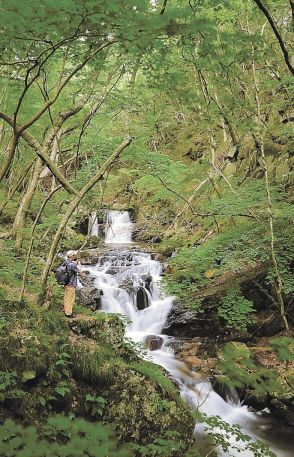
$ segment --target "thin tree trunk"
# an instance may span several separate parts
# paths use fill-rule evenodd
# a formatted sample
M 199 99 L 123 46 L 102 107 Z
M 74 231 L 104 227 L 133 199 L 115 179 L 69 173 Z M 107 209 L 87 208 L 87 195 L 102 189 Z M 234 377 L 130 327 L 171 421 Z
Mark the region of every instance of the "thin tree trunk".
M 294 0 L 289 0 L 290 2 L 291 11 L 292 17 L 292 29 L 294 26 Z
M 17 190 L 23 181 L 34 164 L 35 162 L 35 158 L 34 160 L 30 162 L 20 177 L 17 182 L 0 205 L 0 216 L 7 205 L 11 200 Z
M 27 275 L 30 259 L 33 247 L 34 241 L 34 236 L 35 230 L 43 211 L 45 207 L 51 198 L 51 197 L 63 186 L 59 185 L 58 186 L 51 190 L 51 191 L 47 196 L 43 202 L 36 217 L 32 228 L 31 235 L 31 239 L 29 247 L 27 254 L 25 266 L 23 276 L 19 302 L 23 302 L 24 295 L 26 287 Z
M 70 218 L 78 206 L 81 201 L 90 190 L 101 180 L 108 169 L 113 163 L 120 155 L 125 148 L 129 146 L 132 141 L 131 136 L 122 142 L 122 143 L 104 164 L 99 171 L 81 190 L 78 194 L 72 201 L 69 206 L 61 221 L 53 239 L 46 263 L 42 276 L 42 289 L 44 293 L 46 293 L 47 283 L 50 270 L 56 254 L 59 243 L 63 235 L 65 229 Z
M 12 163 L 14 156 L 19 137 L 15 134 L 14 134 L 6 157 L 4 158 L 4 162 L 2 167 L 0 171 L 0 183 L 2 180 L 6 175 Z
M 262 166 L 264 171 L 265 185 L 267 196 L 268 208 L 267 206 L 269 228 L 270 240 L 271 240 L 270 247 L 271 261 L 275 277 L 274 284 L 274 288 L 280 309 L 281 318 L 287 334 L 290 334 L 290 330 L 285 310 L 285 306 L 283 296 L 283 287 L 282 278 L 279 270 L 275 246 L 275 240 L 274 225 L 272 200 L 267 166 L 264 148 L 264 143 L 262 134 L 258 134 L 258 138 L 254 135 L 256 141 L 259 147 L 262 159 Z M 257 118 L 260 129 L 264 130 L 264 125 L 262 121 L 258 82 L 255 65 L 254 52 L 254 48 L 252 48 L 252 68 L 255 92 L 255 97 L 257 108 Z
M 43 166 L 43 161 L 39 158 L 36 162 L 32 172 L 32 175 L 30 180 L 26 191 L 22 198 L 13 223 L 12 232 L 16 234 L 15 247 L 16 251 L 19 251 L 21 249 L 23 240 L 23 231 L 26 224 L 27 216 L 31 206 L 32 200 L 34 196 L 38 183 L 40 174 Z
M 282 280 L 279 269 L 276 255 L 275 242 L 274 225 L 273 220 L 272 205 L 272 201 L 270 189 L 270 185 L 268 175 L 268 170 L 265 156 L 263 139 L 259 139 L 260 150 L 262 158 L 262 162 L 264 171 L 265 181 L 267 195 L 268 205 L 268 209 L 267 207 L 269 217 L 268 217 L 270 237 L 271 241 L 270 248 L 271 246 L 271 254 L 272 264 L 274 272 L 275 277 L 274 288 L 277 298 L 280 310 L 281 317 L 286 330 L 287 334 L 290 334 L 289 324 L 288 323 L 285 310 L 285 306 L 283 296 L 283 285 Z

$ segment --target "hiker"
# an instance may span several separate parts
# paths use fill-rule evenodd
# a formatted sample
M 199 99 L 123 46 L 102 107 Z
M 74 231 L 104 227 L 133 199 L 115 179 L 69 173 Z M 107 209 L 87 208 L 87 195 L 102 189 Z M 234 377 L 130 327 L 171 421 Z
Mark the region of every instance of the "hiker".
M 70 318 L 74 317 L 73 313 L 73 309 L 75 298 L 75 290 L 77 286 L 77 275 L 79 270 L 80 262 L 77 262 L 77 252 L 72 250 L 71 250 L 66 253 L 67 259 L 64 263 L 66 267 L 68 278 L 67 282 L 64 286 L 64 311 L 65 317 Z

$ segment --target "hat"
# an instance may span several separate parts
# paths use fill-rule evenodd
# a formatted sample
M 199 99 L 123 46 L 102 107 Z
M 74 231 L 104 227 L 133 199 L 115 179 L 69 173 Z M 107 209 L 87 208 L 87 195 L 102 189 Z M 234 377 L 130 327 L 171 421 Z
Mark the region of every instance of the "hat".
M 76 257 L 77 255 L 77 251 L 73 250 L 69 250 L 68 252 L 67 250 L 66 256 L 69 258 Z

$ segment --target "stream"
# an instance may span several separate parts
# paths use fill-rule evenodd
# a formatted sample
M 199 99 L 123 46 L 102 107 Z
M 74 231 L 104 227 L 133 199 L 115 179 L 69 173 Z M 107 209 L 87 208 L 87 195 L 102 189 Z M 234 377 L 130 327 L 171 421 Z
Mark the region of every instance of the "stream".
M 141 252 L 132 243 L 132 232 L 133 226 L 128 211 L 110 211 L 107 216 L 105 235 L 105 242 L 109 249 L 106 253 L 101 256 L 97 264 L 93 266 L 84 266 L 82 270 L 87 270 L 94 278 L 94 286 L 104 292 L 101 297 L 102 311 L 109 313 L 120 313 L 127 317 L 130 322 L 126 328 L 126 336 L 136 342 L 142 343 L 146 346 L 148 359 L 163 367 L 178 384 L 181 395 L 189 404 L 193 410 L 197 410 L 210 416 L 217 415 L 230 424 L 239 424 L 243 432 L 251 436 L 253 440 L 259 439 L 267 443 L 272 451 L 279 457 L 294 457 L 294 443 L 293 428 L 286 426 L 265 413 L 255 413 L 251 411 L 237 399 L 226 401 L 214 391 L 211 384 L 174 355 L 170 345 L 172 338 L 161 333 L 166 319 L 173 303 L 174 297 L 166 296 L 160 285 L 161 281 L 162 267 L 159 261 L 153 260 L 151 253 Z M 231 441 L 233 447 L 228 451 L 218 450 L 218 455 L 224 457 L 234 456 L 245 457 L 252 457 L 253 453 L 245 449 L 246 445 L 240 441 L 238 443 L 232 436 Z M 99 227 L 94 215 L 91 223 L 93 234 L 99 234 Z M 200 423 L 195 426 L 195 434 L 198 438 L 203 432 L 203 427 Z

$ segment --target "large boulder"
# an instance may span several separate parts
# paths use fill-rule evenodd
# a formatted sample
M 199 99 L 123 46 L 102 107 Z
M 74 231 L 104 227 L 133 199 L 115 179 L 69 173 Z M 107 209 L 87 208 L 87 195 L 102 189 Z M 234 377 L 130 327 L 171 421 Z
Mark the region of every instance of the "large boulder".
M 171 309 L 164 325 L 163 332 L 164 333 L 171 336 L 182 337 L 189 337 L 191 338 L 199 336 L 207 336 L 214 337 L 219 334 L 220 326 L 217 314 L 212 307 L 205 307 L 205 311 L 201 312 L 179 302 L 175 301 Z
M 101 298 L 103 294 L 103 290 L 97 289 L 93 287 L 84 287 L 82 288 L 78 288 L 76 293 L 77 297 L 77 304 L 90 307 L 95 311 L 101 308 Z
M 89 288 L 94 287 L 94 283 L 95 277 L 91 275 L 89 271 L 84 270 L 84 271 L 79 272 L 79 280 L 83 286 L 83 287 L 87 287 Z

